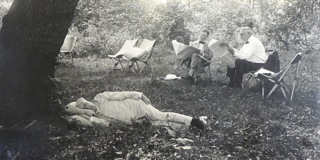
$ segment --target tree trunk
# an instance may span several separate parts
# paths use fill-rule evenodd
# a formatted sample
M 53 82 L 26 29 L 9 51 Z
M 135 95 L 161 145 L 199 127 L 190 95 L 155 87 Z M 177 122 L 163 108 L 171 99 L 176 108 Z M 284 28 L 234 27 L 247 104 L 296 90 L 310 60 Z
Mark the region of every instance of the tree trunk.
M 50 82 L 48 76 L 54 77 L 54 70 L 56 62 L 55 58 L 58 54 L 72 21 L 77 4 L 79 0 L 14 0 L 8 13 L 3 19 L 3 24 L 0 33 L 0 110 L 0 125 L 8 125 L 30 117 L 43 115 L 48 109 L 49 105 L 50 91 Z

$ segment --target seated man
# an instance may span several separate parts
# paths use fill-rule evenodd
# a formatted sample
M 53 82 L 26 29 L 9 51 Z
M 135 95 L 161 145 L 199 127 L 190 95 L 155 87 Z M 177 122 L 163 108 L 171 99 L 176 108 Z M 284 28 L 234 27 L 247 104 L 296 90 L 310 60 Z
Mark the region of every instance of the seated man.
M 231 78 L 230 79 L 230 83 L 226 86 L 233 88 L 238 88 L 242 89 L 242 82 L 244 73 L 247 73 L 251 71 L 254 71 L 262 67 L 268 58 L 268 54 L 265 51 L 265 49 L 263 45 L 260 40 L 253 36 L 253 31 L 248 27 L 244 27 L 240 29 L 240 37 L 245 43 L 239 52 L 235 52 L 235 50 L 227 44 L 226 44 L 228 48 L 228 51 L 237 58 L 235 62 L 235 68 L 229 68 L 228 66 L 227 73 L 227 77 Z
M 209 49 L 208 44 L 209 43 L 205 42 L 209 35 L 209 31 L 204 29 L 204 31 L 203 29 L 199 35 L 198 40 L 198 41 L 191 42 L 190 46 L 200 49 L 200 54 L 198 53 L 193 53 L 190 58 L 191 58 L 190 69 L 186 77 L 183 78 L 190 79 L 194 79 L 196 82 L 196 80 L 199 76 L 199 73 L 202 66 L 207 63 L 210 63 L 211 58 L 213 57 L 213 54 L 211 50 Z
M 208 30 L 204 29 L 205 30 L 202 30 L 198 38 L 198 41 L 191 42 L 190 46 L 200 49 L 200 54 L 196 53 L 193 53 L 191 56 L 191 64 L 190 69 L 188 73 L 187 78 L 192 78 L 195 80 L 198 78 L 201 66 L 202 66 L 206 63 L 210 63 L 211 58 L 213 57 L 213 53 L 212 52 L 209 48 L 208 46 L 208 42 L 205 42 L 210 34 Z
M 137 120 L 144 117 L 148 119 L 152 124 L 156 125 L 160 125 L 169 126 L 173 128 L 178 128 L 181 126 L 190 126 L 190 125 L 202 130 L 205 128 L 206 122 L 203 117 L 197 118 L 193 118 L 189 116 L 171 112 L 162 112 L 152 106 L 149 99 L 144 95 L 140 92 L 127 91 L 129 92 L 104 92 L 99 94 L 95 96 L 93 101 L 91 103 L 83 98 L 78 99 L 77 102 L 73 102 L 69 104 L 65 107 L 65 112 L 72 114 L 85 114 L 90 117 L 90 121 L 93 122 L 99 118 L 113 120 L 118 120 L 127 123 L 131 123 L 132 120 Z M 101 120 L 97 120 L 101 122 Z

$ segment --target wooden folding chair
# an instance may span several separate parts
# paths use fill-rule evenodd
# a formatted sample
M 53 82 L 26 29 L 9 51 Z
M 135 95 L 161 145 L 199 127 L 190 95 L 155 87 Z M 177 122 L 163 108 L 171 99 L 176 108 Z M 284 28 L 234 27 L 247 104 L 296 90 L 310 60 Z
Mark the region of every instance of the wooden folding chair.
M 276 73 L 272 73 L 270 70 L 267 74 L 268 70 L 264 71 L 258 71 L 254 74 L 257 74 L 257 77 L 261 80 L 262 84 L 262 95 L 263 99 L 265 96 L 265 92 L 264 94 L 265 89 L 264 85 L 267 81 L 272 83 L 273 85 L 272 89 L 271 89 L 266 97 L 267 99 L 276 89 L 280 88 L 282 92 L 282 93 L 286 99 L 288 98 L 286 92 L 290 93 L 290 92 L 287 86 L 283 80 L 290 68 L 292 68 L 293 65 L 296 65 L 295 75 L 293 84 L 291 92 L 290 100 L 292 100 L 295 89 L 297 78 L 299 66 L 299 63 L 302 57 L 302 53 L 300 52 L 301 53 L 297 53 L 288 65 L 283 69 Z
M 138 41 L 138 39 L 133 39 L 135 40 L 126 40 L 122 47 L 116 54 L 112 55 L 108 55 L 108 58 L 110 58 L 116 61 L 116 63 L 114 64 L 114 68 L 115 70 L 118 64 L 122 65 L 121 66 L 121 69 L 125 69 L 124 68 L 122 64 L 121 59 L 123 58 L 123 54 L 127 51 L 130 50 L 135 47 Z
M 72 35 L 66 35 L 65 40 L 64 38 L 64 42 L 61 48 L 60 47 L 60 52 L 58 58 L 59 59 L 65 58 L 68 54 L 69 55 L 72 61 L 72 64 L 74 64 L 73 55 L 73 51 L 74 47 L 77 37 L 76 37 Z
M 132 49 L 125 52 L 123 57 L 122 58 L 126 60 L 131 61 L 131 63 L 129 66 L 130 70 L 131 69 L 136 75 L 138 70 L 139 74 L 143 71 L 146 66 L 150 66 L 151 70 L 152 74 L 153 73 L 153 69 L 151 64 L 151 60 L 150 59 L 154 49 L 156 42 L 156 40 L 153 40 L 143 39 L 139 47 L 135 47 Z M 139 61 L 143 63 L 145 65 L 141 69 L 138 63 Z M 135 66 L 135 69 L 132 67 Z

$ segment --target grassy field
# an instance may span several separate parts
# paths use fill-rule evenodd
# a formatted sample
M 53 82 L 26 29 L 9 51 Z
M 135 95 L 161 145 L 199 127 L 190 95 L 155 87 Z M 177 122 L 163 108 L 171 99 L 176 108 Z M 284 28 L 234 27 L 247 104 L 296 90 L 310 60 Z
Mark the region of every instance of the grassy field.
M 33 146 L 21 150 L 21 157 L 51 159 L 220 159 L 306 159 L 315 160 L 320 158 L 320 141 L 319 78 L 319 69 L 309 69 L 319 66 L 319 59 L 311 55 L 305 55 L 300 67 L 299 80 L 299 85 L 292 102 L 285 100 L 280 92 L 265 100 L 261 98 L 260 92 L 254 89 L 236 90 L 223 87 L 228 81 L 225 75 L 226 67 L 215 59 L 211 65 L 213 78 L 208 78 L 204 73 L 200 82 L 195 84 L 186 80 L 165 81 L 160 79 L 172 71 L 174 57 L 172 52 L 163 53 L 156 49 L 152 59 L 153 73 L 150 68 L 146 68 L 140 75 L 135 75 L 129 70 L 113 70 L 113 61 L 109 59 L 76 59 L 73 66 L 70 60 L 62 60 L 56 71 L 56 77 L 60 79 L 63 89 L 56 92 L 57 99 L 53 103 L 52 107 L 62 106 L 81 97 L 92 100 L 95 95 L 104 91 L 139 91 L 148 96 L 155 107 L 163 111 L 172 111 L 195 117 L 205 115 L 209 117 L 211 129 L 200 132 L 192 130 L 182 133 L 177 133 L 176 137 L 172 137 L 163 128 L 151 126 L 147 123 L 143 125 L 136 123 L 132 125 L 116 124 L 108 128 L 87 128 L 70 126 L 57 115 L 50 118 L 48 122 L 43 124 L 47 139 L 43 138 L 41 148 Z M 174 138 L 187 138 L 195 141 L 189 145 L 192 149 L 182 149 L 183 145 L 177 142 Z M 282 53 L 282 65 L 293 57 L 294 53 Z M 291 84 L 293 75 L 291 71 L 285 81 Z M 41 153 L 36 153 L 37 149 L 43 150 Z M 186 69 L 181 71 L 186 74 Z

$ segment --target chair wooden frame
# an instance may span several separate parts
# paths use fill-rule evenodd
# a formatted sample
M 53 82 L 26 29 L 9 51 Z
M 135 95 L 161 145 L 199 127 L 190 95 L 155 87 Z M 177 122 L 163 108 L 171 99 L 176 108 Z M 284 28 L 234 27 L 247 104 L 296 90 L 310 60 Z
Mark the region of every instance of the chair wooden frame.
M 264 83 L 267 81 L 272 82 L 274 85 L 267 95 L 266 98 L 268 98 L 276 89 L 280 88 L 283 95 L 286 99 L 288 98 L 287 93 L 286 93 L 287 91 L 290 95 L 290 92 L 287 86 L 283 80 L 283 79 L 292 66 L 296 64 L 296 69 L 294 74 L 294 80 L 291 92 L 290 100 L 294 99 L 293 98 L 293 96 L 297 82 L 297 77 L 299 69 L 300 61 L 302 58 L 302 53 L 300 52 L 298 53 L 297 53 L 288 65 L 283 69 L 276 73 L 270 75 L 262 73 L 259 73 L 257 77 L 261 80 L 262 84 L 262 98 L 266 97 L 264 92 L 265 92 Z

